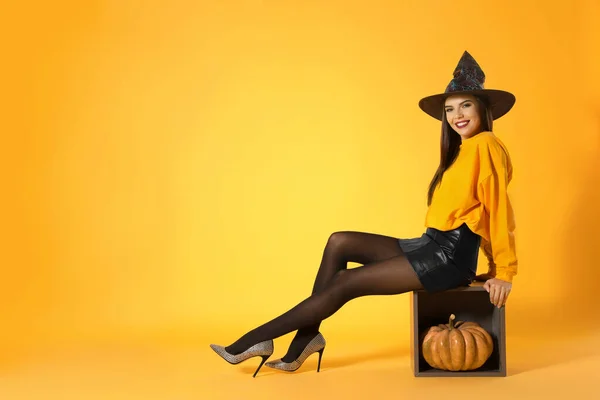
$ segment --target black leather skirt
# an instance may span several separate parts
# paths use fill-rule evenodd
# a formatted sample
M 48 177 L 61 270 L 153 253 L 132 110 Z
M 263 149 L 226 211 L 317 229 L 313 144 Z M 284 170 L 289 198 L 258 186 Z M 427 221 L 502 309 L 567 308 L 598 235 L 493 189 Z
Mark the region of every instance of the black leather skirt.
M 481 237 L 471 231 L 467 225 L 463 225 L 451 231 L 442 231 L 432 228 L 427 228 L 426 232 L 419 238 L 405 239 L 398 239 L 401 248 L 405 254 L 427 292 L 436 292 L 450 289 L 461 286 L 467 286 L 474 280 L 476 273 Z

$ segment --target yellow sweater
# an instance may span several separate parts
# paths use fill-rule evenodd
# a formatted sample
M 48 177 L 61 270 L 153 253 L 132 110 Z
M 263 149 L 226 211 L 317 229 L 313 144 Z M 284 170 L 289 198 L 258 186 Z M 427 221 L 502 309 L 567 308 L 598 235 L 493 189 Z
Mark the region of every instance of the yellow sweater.
M 453 230 L 465 222 L 473 232 L 481 236 L 481 248 L 488 259 L 489 273 L 499 279 L 510 282 L 517 271 L 517 261 L 514 234 L 515 227 L 514 214 L 506 189 L 512 178 L 512 166 L 509 154 L 504 144 L 491 132 L 482 132 L 461 142 L 458 156 L 448 170 L 444 173 L 441 184 L 436 189 L 426 215 L 425 226 L 441 230 Z

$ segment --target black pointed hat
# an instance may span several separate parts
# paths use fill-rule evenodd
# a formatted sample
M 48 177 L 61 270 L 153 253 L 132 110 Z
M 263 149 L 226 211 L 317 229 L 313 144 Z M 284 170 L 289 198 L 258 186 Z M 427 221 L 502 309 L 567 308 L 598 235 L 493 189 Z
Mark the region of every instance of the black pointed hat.
M 443 108 L 445 99 L 452 95 L 461 94 L 470 94 L 485 98 L 491 107 L 492 116 L 494 120 L 499 118 L 507 113 L 513 106 L 516 100 L 514 95 L 507 91 L 484 88 L 485 74 L 472 56 L 466 51 L 465 51 L 454 71 L 454 76 L 446 88 L 444 93 L 434 95 L 426 97 L 420 100 L 419 107 L 425 112 L 431 116 L 441 121 L 444 110 Z

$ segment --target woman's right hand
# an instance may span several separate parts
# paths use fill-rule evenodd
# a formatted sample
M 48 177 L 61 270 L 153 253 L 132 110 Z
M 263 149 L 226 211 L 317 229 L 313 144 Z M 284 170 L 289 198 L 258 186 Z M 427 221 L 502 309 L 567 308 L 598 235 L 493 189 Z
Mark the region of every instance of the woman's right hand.
M 490 302 L 495 306 L 499 308 L 505 306 L 508 297 L 511 291 L 512 287 L 512 283 L 497 278 L 493 278 L 485 282 L 483 288 L 489 293 L 490 297 Z

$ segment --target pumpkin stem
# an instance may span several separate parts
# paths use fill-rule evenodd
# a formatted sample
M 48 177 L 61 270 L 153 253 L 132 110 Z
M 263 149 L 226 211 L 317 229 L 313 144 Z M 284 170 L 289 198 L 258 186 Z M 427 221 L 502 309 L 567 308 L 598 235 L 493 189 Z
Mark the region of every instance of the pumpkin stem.
M 449 326 L 451 331 L 454 327 L 453 320 L 454 322 L 455 316 L 454 314 L 451 314 L 449 320 Z

